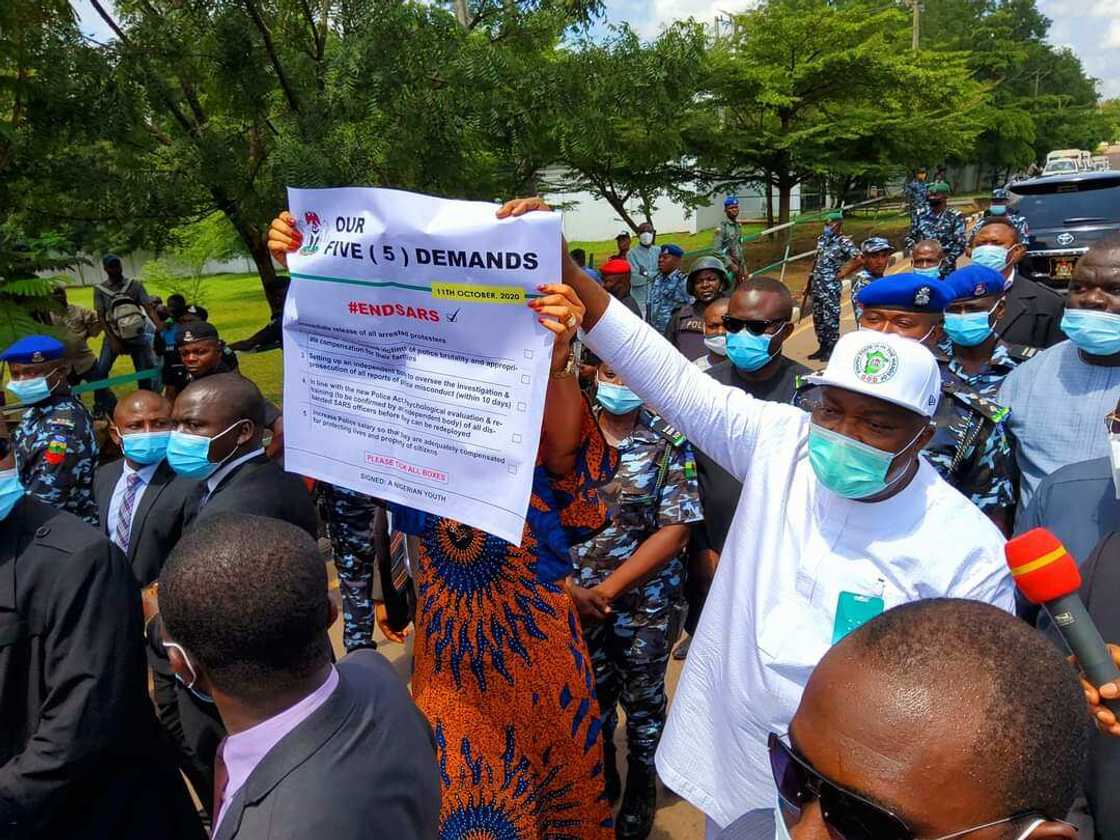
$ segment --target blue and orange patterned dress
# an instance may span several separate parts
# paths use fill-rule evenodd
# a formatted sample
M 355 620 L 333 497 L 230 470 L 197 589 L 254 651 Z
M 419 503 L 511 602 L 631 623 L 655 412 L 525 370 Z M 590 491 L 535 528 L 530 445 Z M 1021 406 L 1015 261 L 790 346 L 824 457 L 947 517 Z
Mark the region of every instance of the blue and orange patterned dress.
M 435 731 L 442 784 L 441 840 L 575 840 L 613 837 L 611 808 L 604 791 L 600 714 L 594 691 L 594 676 L 576 612 L 562 584 L 571 571 L 570 546 L 591 536 L 606 525 L 606 509 L 595 489 L 610 479 L 617 464 L 617 451 L 607 446 L 587 408 L 576 470 L 564 479 L 552 479 L 538 463 L 522 546 L 516 547 L 476 529 L 442 518 L 426 515 L 412 531 L 419 536 L 413 694 Z

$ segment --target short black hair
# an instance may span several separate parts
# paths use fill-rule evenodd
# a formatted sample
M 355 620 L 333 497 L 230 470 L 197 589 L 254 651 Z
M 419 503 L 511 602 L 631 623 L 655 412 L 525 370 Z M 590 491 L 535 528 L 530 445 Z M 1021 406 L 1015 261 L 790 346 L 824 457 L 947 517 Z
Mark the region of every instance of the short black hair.
M 1015 243 L 1018 244 L 1022 242 L 1021 234 L 1016 226 L 1008 219 L 1002 216 L 990 216 L 984 218 L 977 223 L 976 228 L 976 233 L 986 227 L 998 225 L 1004 226 L 1011 230 L 1015 238 Z
M 762 293 L 773 293 L 778 295 L 784 306 L 788 307 L 789 317 L 792 317 L 794 302 L 793 296 L 789 288 L 776 277 L 765 275 L 749 277 L 741 283 L 735 291 L 736 295 L 741 291 L 756 291 Z
M 308 676 L 329 659 L 330 610 L 326 569 L 315 541 L 301 528 L 280 520 L 245 514 L 223 513 L 206 520 L 179 541 L 161 573 L 159 584 L 160 609 L 168 639 L 181 645 L 221 691 L 245 699 L 258 699 Z
M 186 301 L 185 296 L 179 293 L 173 293 L 168 296 L 167 301 L 168 306 L 173 303 L 180 303 L 184 306 L 186 305 Z
M 239 373 L 232 372 L 211 375 L 190 383 L 184 390 L 180 396 L 201 391 L 224 407 L 233 419 L 247 419 L 253 422 L 258 431 L 263 428 L 265 417 L 265 401 L 258 387 L 250 380 Z
M 995 792 L 1006 815 L 1035 809 L 1052 819 L 1064 819 L 1078 791 L 1088 748 L 1089 720 L 1084 696 L 1073 670 L 1054 644 L 1024 622 L 991 605 L 972 600 L 937 598 L 908 603 L 888 610 L 850 634 L 842 642 L 847 654 L 911 691 L 917 683 L 929 688 L 926 695 L 956 705 L 962 680 L 988 698 L 985 708 L 970 707 L 975 720 L 973 754 L 979 780 L 990 779 L 1004 788 Z

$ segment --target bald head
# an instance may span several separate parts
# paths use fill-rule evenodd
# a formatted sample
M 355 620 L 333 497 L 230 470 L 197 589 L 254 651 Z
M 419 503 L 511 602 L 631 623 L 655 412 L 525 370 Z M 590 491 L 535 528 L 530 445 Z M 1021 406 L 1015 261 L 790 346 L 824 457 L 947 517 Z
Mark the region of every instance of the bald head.
M 1088 720 L 1083 696 L 1073 672 L 1054 646 L 1028 625 L 998 609 L 976 601 L 933 598 L 893 608 L 859 628 L 831 649 L 813 672 L 789 733 L 798 750 L 826 778 L 885 806 L 905 820 L 918 836 L 938 836 L 1024 811 L 1039 811 L 1052 820 L 1064 818 L 1076 794 L 1088 744 Z
M 252 381 L 236 373 L 212 375 L 189 384 L 176 399 L 174 413 L 177 419 L 181 411 L 189 410 L 195 413 L 202 413 L 218 424 L 228 425 L 242 419 L 250 420 L 259 428 L 264 424 L 264 401 L 260 391 Z
M 1097 242 L 1078 260 L 1075 271 L 1075 276 L 1080 280 L 1100 285 L 1106 281 L 1113 282 L 1120 280 L 1120 233 Z
M 135 414 L 154 414 L 165 417 L 170 419 L 172 408 L 172 402 L 161 394 L 153 391 L 141 389 L 133 392 L 119 399 L 113 414 L 114 424 L 120 427 L 127 423 L 129 418 Z
M 943 257 L 943 248 L 939 240 L 925 239 L 916 243 L 912 251 L 912 266 L 916 269 L 937 267 L 941 264 Z

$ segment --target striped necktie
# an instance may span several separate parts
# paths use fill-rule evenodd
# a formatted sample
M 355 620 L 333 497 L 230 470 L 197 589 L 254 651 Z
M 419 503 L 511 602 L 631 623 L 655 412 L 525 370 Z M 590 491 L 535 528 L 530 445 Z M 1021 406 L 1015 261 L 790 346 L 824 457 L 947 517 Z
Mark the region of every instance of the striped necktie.
M 137 491 L 142 481 L 138 473 L 134 472 L 128 476 L 124 495 L 119 508 L 115 529 L 114 540 L 124 553 L 128 553 L 133 512 Z

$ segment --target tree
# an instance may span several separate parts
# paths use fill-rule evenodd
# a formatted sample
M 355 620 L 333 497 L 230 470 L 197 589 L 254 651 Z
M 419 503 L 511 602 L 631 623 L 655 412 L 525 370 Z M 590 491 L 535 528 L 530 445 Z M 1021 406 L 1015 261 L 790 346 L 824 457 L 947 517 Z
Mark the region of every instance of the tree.
M 754 178 L 777 190 L 779 222 L 789 221 L 792 187 L 814 176 L 879 177 L 899 171 L 906 164 L 966 151 L 980 131 L 980 116 L 987 92 L 969 76 L 965 54 L 910 49 L 910 18 L 901 10 L 870 2 L 829 2 L 825 0 L 771 0 L 737 17 L 733 35 L 716 43 L 710 54 L 710 104 L 719 129 L 694 131 L 691 138 L 703 178 L 714 188 Z
M 554 191 L 590 191 L 606 200 L 629 227 L 638 227 L 630 206 L 636 201 L 645 220 L 649 220 L 659 195 L 668 194 L 687 201 L 696 197 L 689 191 L 683 163 L 689 151 L 684 131 L 694 112 L 698 94 L 702 89 L 705 45 L 702 27 L 690 21 L 674 24 L 649 45 L 642 44 L 636 34 L 623 23 L 605 43 L 585 37 L 576 48 L 559 54 L 548 114 L 557 149 L 555 161 L 564 172 L 547 186 Z

